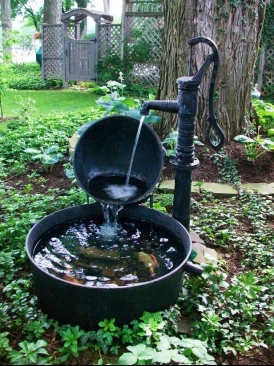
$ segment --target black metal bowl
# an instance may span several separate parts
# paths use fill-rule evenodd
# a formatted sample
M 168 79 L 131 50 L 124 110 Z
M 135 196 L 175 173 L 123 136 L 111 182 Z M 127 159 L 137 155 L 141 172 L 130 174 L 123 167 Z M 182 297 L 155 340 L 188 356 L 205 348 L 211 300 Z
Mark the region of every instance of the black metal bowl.
M 97 194 L 93 188 L 99 183 L 101 178 L 109 178 L 109 182 L 126 182 L 126 178 L 129 168 L 134 144 L 140 121 L 135 118 L 123 115 L 112 115 L 95 121 L 89 125 L 80 137 L 75 147 L 73 159 L 73 165 L 75 176 L 79 185 L 88 195 L 92 197 L 98 202 L 117 204 L 117 200 L 112 202 L 111 198 L 105 198 Z M 136 203 L 142 201 L 147 198 L 153 191 L 160 178 L 164 162 L 164 151 L 159 138 L 152 128 L 148 124 L 143 123 L 132 166 L 131 177 L 132 180 L 140 183 L 140 189 L 137 195 L 127 200 L 124 204 Z
M 181 289 L 184 271 L 199 275 L 202 270 L 188 261 L 191 251 L 191 240 L 188 232 L 179 222 L 167 215 L 148 208 L 136 205 L 128 206 L 119 213 L 119 217 L 142 220 L 159 226 L 174 234 L 185 253 L 185 258 L 175 269 L 163 276 L 145 283 L 133 284 L 127 286 L 114 288 L 90 287 L 69 282 L 51 275 L 39 267 L 35 262 L 33 258 L 35 247 L 40 238 L 55 227 L 75 220 L 103 215 L 100 204 L 96 203 L 69 207 L 48 215 L 32 227 L 26 238 L 26 251 L 31 264 L 35 289 L 41 308 L 51 317 L 57 320 L 62 324 L 78 325 L 84 329 L 96 329 L 100 320 L 115 318 L 117 325 L 125 324 L 141 316 L 144 311 L 153 312 L 163 310 L 176 302 Z

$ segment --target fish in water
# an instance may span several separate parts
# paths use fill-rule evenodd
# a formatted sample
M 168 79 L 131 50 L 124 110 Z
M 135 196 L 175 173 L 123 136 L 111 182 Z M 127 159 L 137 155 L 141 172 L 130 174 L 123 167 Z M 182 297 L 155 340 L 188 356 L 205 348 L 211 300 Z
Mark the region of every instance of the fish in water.
M 92 259 L 99 259 L 113 261 L 119 261 L 120 259 L 120 255 L 119 251 L 115 250 L 106 250 L 94 247 L 90 247 L 83 249 L 79 254 L 80 258 L 81 257 Z
M 83 280 L 77 279 L 74 277 L 70 275 L 66 274 L 63 277 L 64 280 L 70 282 L 77 284 L 84 284 L 85 281 Z
M 146 268 L 148 268 L 151 275 L 153 275 L 155 274 L 154 270 L 158 267 L 158 262 L 156 258 L 153 254 L 149 254 L 141 251 L 136 253 L 138 261 L 144 264 Z

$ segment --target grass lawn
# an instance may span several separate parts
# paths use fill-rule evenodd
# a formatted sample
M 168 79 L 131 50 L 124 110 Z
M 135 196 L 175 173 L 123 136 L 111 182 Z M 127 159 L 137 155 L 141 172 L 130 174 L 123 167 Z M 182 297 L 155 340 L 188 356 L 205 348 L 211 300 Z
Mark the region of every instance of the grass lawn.
M 63 89 L 59 90 L 10 90 L 6 92 L 5 96 L 2 97 L 3 115 L 5 117 L 17 116 L 21 113 L 22 107 L 18 102 L 27 104 L 27 98 L 30 98 L 36 102 L 33 105 L 36 109 L 28 111 L 30 116 L 44 115 L 52 113 L 67 112 L 74 111 L 96 106 L 95 101 L 100 97 L 97 95 L 86 91 L 82 91 L 67 89 Z

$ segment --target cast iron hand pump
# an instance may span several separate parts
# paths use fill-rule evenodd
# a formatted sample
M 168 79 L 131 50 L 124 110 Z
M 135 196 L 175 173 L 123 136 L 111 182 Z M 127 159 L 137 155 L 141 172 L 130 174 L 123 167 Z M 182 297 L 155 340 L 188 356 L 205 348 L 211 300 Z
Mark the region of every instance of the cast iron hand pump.
M 174 167 L 176 171 L 173 207 L 173 217 L 180 222 L 189 230 L 190 222 L 191 179 L 192 170 L 198 167 L 199 163 L 198 159 L 194 155 L 194 139 L 195 117 L 197 113 L 198 95 L 199 88 L 204 74 L 208 67 L 213 63 L 213 68 L 209 94 L 209 107 L 208 126 L 206 131 L 206 135 L 211 146 L 218 151 L 223 145 L 225 140 L 223 132 L 218 123 L 213 108 L 213 99 L 215 82 L 218 68 L 219 60 L 218 49 L 213 41 L 204 37 L 199 37 L 188 40 L 191 47 L 200 43 L 206 43 L 211 47 L 212 53 L 208 55 L 198 72 L 192 76 L 184 76 L 177 79 L 178 89 L 178 99 L 175 101 L 149 101 L 143 102 L 140 111 L 141 115 L 147 115 L 151 109 L 178 114 L 178 137 L 175 155 L 171 155 L 170 162 Z M 190 53 L 189 68 L 191 74 L 191 55 Z

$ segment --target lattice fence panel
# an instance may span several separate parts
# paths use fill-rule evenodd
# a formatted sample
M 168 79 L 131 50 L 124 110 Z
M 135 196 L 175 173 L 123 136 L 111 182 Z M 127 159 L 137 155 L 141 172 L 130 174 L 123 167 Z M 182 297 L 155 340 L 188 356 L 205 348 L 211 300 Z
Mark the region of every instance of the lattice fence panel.
M 156 86 L 159 81 L 159 64 L 162 51 L 162 33 L 163 15 L 155 16 L 132 16 L 127 14 L 125 24 L 126 33 L 125 42 L 126 57 L 133 63 L 133 69 L 131 73 L 131 77 L 134 81 L 136 83 L 147 85 Z M 145 54 L 140 54 L 142 59 L 138 59 L 138 50 L 136 56 L 136 49 L 146 49 L 147 53 Z
M 127 8 L 126 11 L 128 12 L 141 13 L 156 13 L 163 12 L 163 2 L 158 0 L 150 1 L 143 1 L 129 0 L 127 4 Z
M 116 54 L 120 55 L 121 51 L 121 25 L 119 24 L 102 24 L 98 26 L 98 59 L 99 61 L 110 54 Z
M 130 83 L 133 84 L 140 84 L 144 86 L 155 86 L 158 84 L 159 78 L 159 66 L 157 65 L 149 64 L 147 63 L 143 64 L 133 63 L 133 68 L 129 74 Z
M 128 45 L 128 52 L 130 53 L 134 52 L 134 45 L 139 44 L 144 45 L 148 50 L 147 58 L 146 62 L 158 62 L 160 58 L 162 51 L 162 38 L 160 26 L 163 19 L 162 17 L 141 16 L 127 16 L 125 25 L 126 31 L 126 35 L 125 40 Z
M 43 25 L 42 31 L 43 39 L 43 47 L 42 70 L 43 78 L 54 79 L 62 78 L 63 73 L 62 69 L 63 61 L 63 53 L 62 30 L 62 25 L 57 24 L 55 25 Z
M 274 39 L 268 46 L 266 51 L 264 68 L 263 75 L 263 84 L 264 88 L 269 89 L 274 85 L 274 73 L 273 69 L 274 51 Z
M 75 25 L 74 24 L 70 24 L 67 28 L 67 33 L 70 38 L 75 39 L 76 39 L 76 35 L 77 29 Z

